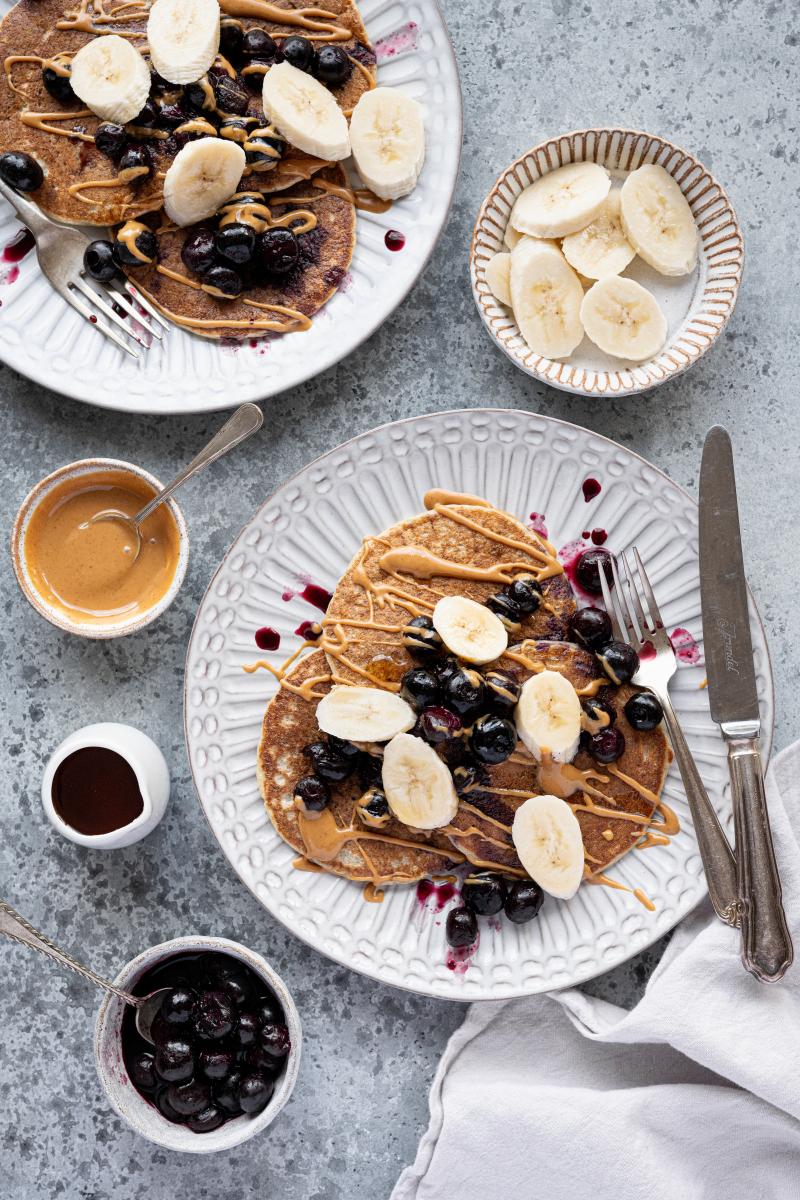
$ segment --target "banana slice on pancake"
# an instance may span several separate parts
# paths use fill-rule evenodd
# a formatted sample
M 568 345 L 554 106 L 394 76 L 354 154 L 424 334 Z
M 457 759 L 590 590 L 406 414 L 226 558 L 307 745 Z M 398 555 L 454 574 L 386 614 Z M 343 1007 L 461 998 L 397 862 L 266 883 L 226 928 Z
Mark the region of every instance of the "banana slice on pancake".
M 187 84 L 199 80 L 213 63 L 219 49 L 220 37 L 220 9 L 218 0 L 156 0 L 150 10 L 147 26 L 147 37 L 151 62 L 158 73 L 170 83 Z
M 512 837 L 517 854 L 525 870 L 543 890 L 560 899 L 568 899 L 575 895 L 583 878 L 584 864 L 584 850 L 580 826 L 575 815 L 566 801 L 552 795 L 544 794 L 530 797 L 516 810 L 512 826 Z
M 304 153 L 329 161 L 337 161 L 347 158 L 351 151 L 349 130 L 345 116 L 330 91 L 312 76 L 285 61 L 271 67 L 265 74 L 263 85 L 263 104 L 265 116 L 274 123 L 284 138 Z
M 539 763 L 547 755 L 556 763 L 569 763 L 577 754 L 581 729 L 581 708 L 579 698 L 571 682 L 558 672 L 545 669 L 529 678 L 524 684 L 515 711 L 515 720 L 518 736 Z
M 499 657 L 506 649 L 508 644 L 508 633 L 500 618 L 486 606 L 464 596 L 445 596 L 437 602 L 432 615 L 433 626 L 449 651 L 462 660 L 477 664 L 488 663 Z
M 396 735 L 385 748 L 382 767 L 383 790 L 393 815 L 404 824 L 414 829 L 431 830 L 448 825 L 455 817 L 458 807 L 458 798 L 449 768 L 428 743 L 406 732 Z
M 355 107 L 350 124 L 350 136 L 354 160 L 362 180 L 376 195 L 385 200 L 397 199 L 409 193 L 415 187 L 425 159 L 425 134 L 421 107 L 417 101 L 394 88 L 378 87 L 362 94 Z
M 322 732 L 352 742 L 385 742 L 413 728 L 417 718 L 415 711 L 402 697 L 375 687 L 336 685 L 319 703 L 316 710 L 317 723 Z
M 178 226 L 185 227 L 210 218 L 217 212 L 221 204 L 236 192 L 246 165 L 246 155 L 241 146 L 230 140 L 212 137 L 204 137 L 188 143 L 179 151 L 169 168 L 164 179 L 164 207 L 168 217 Z
M 75 95 L 102 120 L 122 125 L 132 120 L 140 113 L 148 98 L 151 82 L 150 71 L 143 57 L 126 38 L 112 34 L 94 38 L 79 49 L 72 59 L 70 81 Z

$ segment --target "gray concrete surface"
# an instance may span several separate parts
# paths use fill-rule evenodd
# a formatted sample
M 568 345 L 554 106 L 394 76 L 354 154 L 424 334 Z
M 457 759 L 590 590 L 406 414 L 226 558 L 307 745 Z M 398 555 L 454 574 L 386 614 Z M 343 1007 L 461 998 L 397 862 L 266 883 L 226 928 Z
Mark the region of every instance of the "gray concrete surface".
M 716 420 L 730 426 L 739 452 L 741 503 L 751 578 L 771 639 L 777 686 L 777 746 L 787 745 L 797 729 L 798 701 L 793 661 L 800 625 L 795 599 L 798 450 L 796 297 L 800 288 L 800 264 L 790 248 L 800 182 L 796 109 L 800 24 L 793 5 L 746 0 L 642 0 L 635 5 L 594 0 L 443 0 L 462 74 L 466 120 L 462 175 L 447 230 L 423 278 L 391 322 L 342 365 L 268 404 L 261 438 L 184 492 L 181 502 L 192 527 L 193 554 L 183 594 L 167 616 L 144 635 L 114 643 L 86 643 L 61 635 L 34 615 L 17 590 L 7 553 L 0 564 L 2 707 L 0 829 L 0 892 L 44 930 L 109 973 L 145 945 L 192 930 L 229 934 L 267 953 L 294 991 L 306 1027 L 303 1073 L 292 1102 L 270 1134 L 208 1161 L 175 1156 L 138 1139 L 107 1109 L 94 1072 L 90 1042 L 98 998 L 87 986 L 16 946 L 0 945 L 1 1044 L 0 1195 L 4 1200 L 142 1200 L 268 1197 L 296 1200 L 386 1197 L 425 1125 L 429 1082 L 446 1039 L 462 1018 L 460 1006 L 410 997 L 349 973 L 308 950 L 265 914 L 228 867 L 199 812 L 186 762 L 180 719 L 184 649 L 196 605 L 224 549 L 263 496 L 306 461 L 359 431 L 392 418 L 452 407 L 492 404 L 555 414 L 616 438 L 651 459 L 689 489 L 695 489 L 703 432 Z M 663 134 L 696 153 L 728 187 L 747 236 L 747 268 L 738 310 L 722 342 L 688 375 L 644 398 L 592 403 L 534 385 L 493 349 L 479 322 L 466 281 L 467 246 L 476 209 L 497 172 L 522 149 L 561 130 L 617 122 Z M 174 782 L 171 806 L 161 827 L 142 845 L 109 855 L 91 854 L 57 838 L 45 821 L 37 793 L 44 759 L 64 734 L 83 723 L 109 717 L 133 722 L 155 736 L 168 756 Z M 19 500 L 43 472 L 91 453 L 130 457 L 166 478 L 215 427 L 220 418 L 142 419 L 97 412 L 44 391 L 0 368 L 3 420 L 0 448 L 0 529 L 5 546 Z M 628 1004 L 639 992 L 657 954 L 651 952 L 593 986 Z

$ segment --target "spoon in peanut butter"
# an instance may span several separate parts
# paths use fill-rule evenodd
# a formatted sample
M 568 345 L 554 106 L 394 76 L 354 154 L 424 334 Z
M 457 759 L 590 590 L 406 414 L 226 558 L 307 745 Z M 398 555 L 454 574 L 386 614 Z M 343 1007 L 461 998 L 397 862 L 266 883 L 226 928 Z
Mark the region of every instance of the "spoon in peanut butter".
M 131 562 L 135 561 L 141 549 L 141 536 L 140 527 L 147 518 L 187 480 L 201 469 L 215 461 L 240 444 L 258 430 L 263 422 L 263 413 L 255 403 L 245 403 L 239 407 L 233 415 L 208 443 L 174 479 L 133 516 L 116 509 L 105 509 L 93 515 L 87 525 L 103 521 L 115 521 L 124 526 L 131 536 Z
M 67 967 L 136 1009 L 135 1025 L 138 1032 L 147 1042 L 154 1044 L 152 1025 L 170 988 L 161 988 L 142 997 L 134 995 L 116 986 L 81 964 L 65 951 L 60 949 L 5 902 L 0 899 L 0 933 L 14 941 L 41 952 L 62 966 Z

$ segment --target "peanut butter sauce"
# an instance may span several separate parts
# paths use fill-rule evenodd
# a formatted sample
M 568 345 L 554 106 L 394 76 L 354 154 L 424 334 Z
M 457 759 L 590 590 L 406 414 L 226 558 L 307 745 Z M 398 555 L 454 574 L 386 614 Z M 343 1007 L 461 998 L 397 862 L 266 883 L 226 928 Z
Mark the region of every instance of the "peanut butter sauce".
M 54 486 L 34 508 L 24 536 L 23 555 L 32 583 L 43 599 L 73 621 L 99 625 L 113 623 L 148 611 L 165 595 L 173 581 L 180 556 L 180 532 L 168 505 L 162 505 L 141 525 L 141 550 L 134 561 L 130 535 L 122 523 L 110 521 L 90 523 L 93 516 L 104 509 L 115 508 L 132 516 L 156 493 L 146 481 L 124 470 L 99 470 L 95 473 L 77 475 Z

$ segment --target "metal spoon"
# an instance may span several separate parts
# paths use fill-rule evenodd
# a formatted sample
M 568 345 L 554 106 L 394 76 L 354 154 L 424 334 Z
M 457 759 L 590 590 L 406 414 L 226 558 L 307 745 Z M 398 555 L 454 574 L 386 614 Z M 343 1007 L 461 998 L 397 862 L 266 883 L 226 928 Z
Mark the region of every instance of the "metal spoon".
M 136 1009 L 135 1023 L 138 1032 L 148 1043 L 155 1043 L 151 1032 L 152 1024 L 170 988 L 161 988 L 143 997 L 138 997 L 119 988 L 79 963 L 66 952 L 60 949 L 33 927 L 19 914 L 5 902 L 0 899 L 0 933 L 17 942 L 41 952 L 60 964 L 69 968 L 103 989 L 113 994 Z
M 178 475 L 138 512 L 133 517 L 116 509 L 106 509 L 95 514 L 87 524 L 105 521 L 115 521 L 124 525 L 131 535 L 134 549 L 130 562 L 136 561 L 141 548 L 140 526 L 154 510 L 190 477 L 237 446 L 258 430 L 263 422 L 263 414 L 260 408 L 252 403 L 245 403 L 239 407 L 233 415 L 210 441 Z

